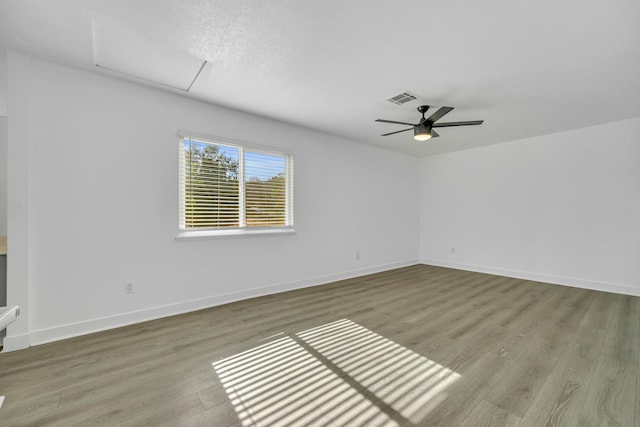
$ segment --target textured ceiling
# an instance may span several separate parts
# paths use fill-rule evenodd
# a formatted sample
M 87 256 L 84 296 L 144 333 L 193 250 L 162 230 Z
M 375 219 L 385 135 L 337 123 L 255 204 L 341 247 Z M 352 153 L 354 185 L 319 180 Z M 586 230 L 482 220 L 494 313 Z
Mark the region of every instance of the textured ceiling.
M 150 41 L 208 61 L 187 96 L 314 129 L 365 143 L 420 156 L 464 149 L 588 126 L 640 115 L 640 2 L 636 0 L 529 1 L 491 0 L 484 2 L 452 0 L 445 2 L 416 1 L 256 0 L 0 0 L 0 50 L 11 49 L 77 68 L 119 76 L 93 66 L 92 22 L 109 22 Z M 414 122 L 420 117 L 415 108 L 422 103 L 456 108 L 441 121 L 486 120 L 482 126 L 438 129 L 441 137 L 422 144 L 412 140 L 411 131 L 388 137 L 378 136 L 403 127 L 373 122 L 377 118 Z M 398 107 L 386 100 L 406 90 L 418 95 L 420 99 Z

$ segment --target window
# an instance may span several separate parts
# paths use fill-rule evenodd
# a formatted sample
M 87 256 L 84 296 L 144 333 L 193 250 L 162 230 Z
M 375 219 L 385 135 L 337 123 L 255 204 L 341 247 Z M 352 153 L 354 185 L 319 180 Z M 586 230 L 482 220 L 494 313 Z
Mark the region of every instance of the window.
M 250 231 L 260 232 L 287 231 L 293 228 L 293 162 L 292 155 L 274 150 L 219 142 L 188 136 L 181 136 L 180 141 L 179 182 L 180 194 L 179 227 L 181 232 L 202 232 L 197 234 L 209 235 L 224 234 L 243 234 Z

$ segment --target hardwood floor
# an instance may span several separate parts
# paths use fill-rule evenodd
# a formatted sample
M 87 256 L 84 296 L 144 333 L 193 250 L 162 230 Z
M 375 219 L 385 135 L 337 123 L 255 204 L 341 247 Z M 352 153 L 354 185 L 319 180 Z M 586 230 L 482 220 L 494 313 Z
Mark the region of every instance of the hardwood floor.
M 639 368 L 640 298 L 422 265 L 418 265 L 316 287 L 268 296 L 35 347 L 24 351 L 0 354 L 0 395 L 7 396 L 0 413 L 1 426 L 350 426 L 640 426 Z

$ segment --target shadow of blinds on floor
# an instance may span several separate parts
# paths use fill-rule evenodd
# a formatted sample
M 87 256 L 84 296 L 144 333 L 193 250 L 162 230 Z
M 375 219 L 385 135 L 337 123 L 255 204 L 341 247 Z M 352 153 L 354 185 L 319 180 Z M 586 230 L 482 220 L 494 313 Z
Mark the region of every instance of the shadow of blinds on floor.
M 343 319 L 293 334 L 287 335 L 233 356 L 214 362 L 213 366 L 225 389 L 244 427 L 269 427 L 330 425 L 371 426 L 388 427 L 418 423 L 446 397 L 446 389 L 459 378 L 459 374 L 348 319 Z

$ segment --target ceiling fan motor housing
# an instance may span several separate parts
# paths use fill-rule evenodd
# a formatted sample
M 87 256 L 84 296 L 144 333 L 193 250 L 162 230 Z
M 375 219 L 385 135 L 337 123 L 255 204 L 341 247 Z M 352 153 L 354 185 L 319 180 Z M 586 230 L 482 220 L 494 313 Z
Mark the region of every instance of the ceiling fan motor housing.
M 418 139 L 421 135 L 425 140 L 430 138 L 432 133 L 432 124 L 431 122 L 427 120 L 423 120 L 418 124 L 414 126 L 414 138 Z M 424 137 L 424 136 L 428 135 L 428 137 Z

